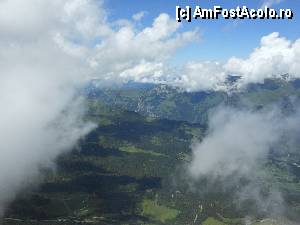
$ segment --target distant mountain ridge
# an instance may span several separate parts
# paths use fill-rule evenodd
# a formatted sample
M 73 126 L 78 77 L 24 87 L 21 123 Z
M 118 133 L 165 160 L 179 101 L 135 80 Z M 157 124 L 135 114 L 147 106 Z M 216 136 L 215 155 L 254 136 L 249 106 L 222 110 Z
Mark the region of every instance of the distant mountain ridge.
M 241 77 L 235 76 L 228 76 L 227 86 L 230 90 L 229 92 L 221 91 L 209 91 L 187 92 L 179 88 L 170 86 L 163 84 L 148 84 L 131 82 L 122 86 L 109 88 L 99 88 L 92 84 L 87 89 L 86 93 L 88 98 L 96 100 L 112 107 L 116 107 L 130 111 L 134 111 L 143 115 L 158 118 L 164 118 L 173 120 L 186 121 L 193 123 L 205 123 L 210 113 L 213 109 L 221 104 L 232 106 L 247 105 L 254 108 L 274 103 L 281 103 L 285 102 L 288 105 L 287 101 L 291 101 L 291 96 L 297 100 L 300 96 L 300 79 L 290 81 L 286 79 L 265 79 L 263 83 L 249 84 L 245 89 L 238 91 L 234 90 L 234 86 Z

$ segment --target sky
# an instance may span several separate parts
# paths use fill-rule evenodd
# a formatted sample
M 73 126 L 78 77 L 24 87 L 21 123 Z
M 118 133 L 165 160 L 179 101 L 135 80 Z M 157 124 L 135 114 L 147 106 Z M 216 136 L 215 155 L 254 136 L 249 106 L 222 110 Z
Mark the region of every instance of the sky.
M 227 21 L 223 19 L 219 20 L 197 20 L 190 23 L 184 22 L 180 29 L 182 30 L 199 29 L 201 36 L 201 40 L 190 44 L 177 52 L 176 57 L 173 59 L 175 64 L 181 64 L 190 60 L 213 60 L 224 61 L 232 56 L 241 57 L 245 57 L 255 48 L 259 45 L 261 37 L 273 32 L 278 32 L 292 41 L 300 37 L 300 28 L 299 30 L 300 18 L 298 12 L 300 12 L 300 1 L 284 0 L 273 4 L 271 8 L 289 8 L 293 10 L 294 14 L 293 20 L 259 20 L 249 21 L 251 20 L 237 21 L 231 20 Z M 183 7 L 187 5 L 192 6 L 198 5 L 204 8 L 210 8 L 215 5 L 219 5 L 223 8 L 233 8 L 244 5 L 250 8 L 258 8 L 263 4 L 264 0 L 240 0 L 236 1 L 216 0 L 209 1 L 205 0 L 187 0 L 165 1 L 154 0 L 152 1 L 128 0 L 114 0 L 112 1 L 106 1 L 105 4 L 112 20 L 125 18 L 130 19 L 133 14 L 144 11 L 145 14 L 141 21 L 143 25 L 150 25 L 155 17 L 161 13 L 164 12 L 175 18 L 175 9 L 176 5 Z

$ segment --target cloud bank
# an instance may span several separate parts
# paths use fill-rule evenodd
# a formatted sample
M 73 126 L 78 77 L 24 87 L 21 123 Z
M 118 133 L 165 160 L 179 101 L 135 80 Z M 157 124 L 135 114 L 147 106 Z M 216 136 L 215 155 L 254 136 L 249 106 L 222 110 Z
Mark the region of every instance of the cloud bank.
M 252 209 L 257 210 L 260 214 L 278 218 L 284 217 L 285 212 L 284 201 L 281 193 L 275 184 L 276 182 L 264 168 L 270 156 L 270 151 L 288 155 L 287 151 L 282 149 L 284 143 L 289 145 L 289 151 L 295 147 L 295 142 L 300 131 L 297 125 L 300 118 L 299 110 L 288 116 L 283 115 L 277 107 L 266 109 L 259 111 L 240 110 L 232 108 L 220 107 L 209 120 L 209 128 L 206 137 L 200 142 L 195 142 L 192 146 L 193 153 L 191 162 L 188 167 L 188 172 L 193 181 L 200 180 L 204 178 L 208 179 L 210 190 L 219 185 L 218 191 L 233 193 L 232 200 L 238 208 L 251 206 L 249 200 L 252 205 Z
M 15 196 L 18 192 L 31 183 L 38 177 L 40 168 L 50 166 L 59 154 L 68 150 L 82 137 L 93 128 L 93 124 L 83 122 L 84 111 L 85 105 L 78 93 L 87 80 L 98 77 L 103 83 L 112 83 L 125 82 L 131 79 L 142 79 L 153 74 L 157 74 L 165 60 L 173 54 L 175 50 L 195 38 L 196 31 L 180 33 L 178 24 L 166 14 L 159 15 L 150 27 L 146 27 L 140 30 L 135 27 L 134 22 L 142 19 L 144 12 L 133 16 L 134 21 L 124 20 L 108 22 L 106 12 L 102 1 L 90 0 L 2 0 L 0 4 L 0 101 L 1 105 L 0 122 L 0 216 L 4 211 L 5 207 Z
M 1 70 L 0 83 L 0 101 L 1 105 L 0 122 L 0 215 L 2 215 L 6 206 L 15 196 L 18 192 L 31 183 L 38 177 L 40 168 L 50 166 L 57 155 L 72 148 L 78 139 L 84 135 L 92 128 L 91 124 L 82 122 L 82 117 L 84 113 L 82 101 L 76 95 L 76 88 L 83 84 L 82 62 L 67 53 L 57 45 L 52 37 L 55 28 L 59 21 L 54 17 L 59 1 L 0 1 L 0 66 Z
M 275 32 L 261 38 L 260 46 L 255 49 L 247 58 L 243 59 L 235 57 L 231 57 L 226 63 L 214 62 L 191 62 L 185 65 L 172 83 L 180 87 L 189 91 L 210 90 L 227 90 L 226 81 L 228 75 L 234 75 L 242 77 L 237 84 L 238 88 L 242 88 L 251 83 L 263 83 L 264 79 L 269 78 L 282 78 L 282 75 L 289 74 L 288 79 L 300 78 L 300 39 L 292 41 L 280 36 L 278 32 Z
M 300 39 L 293 41 L 289 40 L 282 36 L 277 32 L 272 33 L 261 38 L 260 45 L 251 52 L 248 57 L 244 58 L 231 57 L 224 63 L 216 61 L 191 61 L 176 69 L 170 67 L 164 59 L 171 55 L 172 51 L 180 46 L 180 42 L 184 40 L 188 41 L 193 39 L 196 33 L 188 32 L 166 42 L 162 43 L 159 39 L 156 45 L 144 54 L 141 50 L 141 61 L 132 59 L 134 66 L 128 69 L 119 66 L 119 76 L 114 78 L 123 82 L 130 80 L 139 82 L 162 83 L 182 88 L 187 91 L 198 91 L 221 90 L 226 91 L 231 90 L 227 81 L 229 75 L 239 76 L 240 78 L 235 84 L 237 89 L 241 90 L 251 83 L 263 83 L 266 78 L 275 78 L 282 79 L 284 74 L 285 79 L 293 79 L 300 78 Z M 134 51 L 140 49 L 136 44 L 141 43 L 140 37 L 145 35 L 149 31 L 155 35 L 160 29 L 156 23 L 160 23 L 167 24 L 168 18 L 166 15 L 161 15 L 154 23 L 151 29 L 146 29 L 135 37 L 129 39 L 129 43 L 136 43 L 129 47 Z M 149 34 L 147 38 L 143 38 L 143 43 L 150 43 Z M 162 53 L 155 59 L 157 51 Z M 177 26 L 175 23 L 172 28 L 175 30 Z M 169 32 L 166 29 L 165 35 Z M 161 48 L 162 44 L 166 47 Z M 171 24 L 169 29 L 172 30 Z
M 247 174 L 254 168 L 259 157 L 265 157 L 269 150 L 270 146 L 274 145 L 280 136 L 280 132 L 275 132 L 278 128 L 278 124 L 279 118 L 277 118 L 271 113 L 256 113 L 245 111 L 237 111 L 230 109 L 221 109 L 210 119 L 210 123 L 208 134 L 202 142 L 193 146 L 194 154 L 193 160 L 191 168 L 192 175 L 196 176 L 209 173 L 215 178 L 220 177 L 224 177 L 232 175 L 236 172 L 243 174 Z
M 89 65 L 91 78 L 101 80 L 100 85 L 120 84 L 132 81 L 150 83 L 162 83 L 176 86 L 188 91 L 228 90 L 227 75 L 241 76 L 236 85 L 239 90 L 251 83 L 261 83 L 267 78 L 280 78 L 285 74 L 289 74 L 289 79 L 300 78 L 300 56 L 300 39 L 292 41 L 275 32 L 262 37 L 259 46 L 252 51 L 247 58 L 232 57 L 224 62 L 201 61 L 189 62 L 178 68 L 174 68 L 168 63 L 178 49 L 193 41 L 200 39 L 199 30 L 181 32 L 179 27 L 183 24 L 178 23 L 167 14 L 163 13 L 155 18 L 151 26 L 140 29 L 136 23 L 142 19 L 144 11 L 133 15 L 132 21 L 123 19 L 111 22 L 106 21 L 108 16 L 102 5 L 101 1 L 83 0 L 67 1 L 62 9 L 62 15 L 56 25 L 64 27 L 59 32 L 55 32 L 55 42 L 66 52 L 81 59 Z
M 127 27 L 120 30 L 114 35 L 112 39 L 98 46 L 99 53 L 91 59 L 91 64 L 95 66 L 96 71 L 101 71 L 101 74 L 106 74 L 105 79 L 107 82 L 112 81 L 115 83 L 124 83 L 130 81 L 149 83 L 161 83 L 181 88 L 187 91 L 204 91 L 217 90 L 228 91 L 232 90 L 227 81 L 229 75 L 237 76 L 241 78 L 235 83 L 236 90 L 241 90 L 251 83 L 263 83 L 266 78 L 287 79 L 292 80 L 300 77 L 300 39 L 293 41 L 286 39 L 277 32 L 261 37 L 260 46 L 256 48 L 245 58 L 231 57 L 226 62 L 210 61 L 191 61 L 177 68 L 172 68 L 167 61 L 176 50 L 197 37 L 197 31 L 192 31 L 179 34 L 175 36 L 169 34 L 174 32 L 178 29 L 178 25 L 166 14 L 161 14 L 154 22 L 152 28 L 146 28 L 139 33 L 134 34 L 132 30 Z M 115 61 L 109 66 L 104 66 L 114 59 Z M 117 57 L 113 53 L 120 51 Z M 94 60 L 102 63 L 94 63 Z M 146 47 L 142 45 L 151 46 L 150 48 Z

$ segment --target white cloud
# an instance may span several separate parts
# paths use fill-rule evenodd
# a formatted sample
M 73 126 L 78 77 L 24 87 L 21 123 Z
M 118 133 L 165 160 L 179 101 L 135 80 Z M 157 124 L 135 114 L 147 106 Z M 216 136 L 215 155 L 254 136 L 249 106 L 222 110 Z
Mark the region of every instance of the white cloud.
M 167 59 L 171 57 L 174 52 L 179 48 L 183 46 L 187 43 L 197 38 L 197 31 L 190 31 L 182 33 L 177 32 L 180 25 L 167 14 L 160 14 L 154 21 L 151 27 L 147 27 L 140 31 L 135 30 L 135 28 L 131 26 L 122 26 L 116 30 L 110 35 L 104 39 L 96 47 L 92 52 L 90 59 L 95 72 L 95 76 L 100 75 L 107 80 L 111 80 L 113 82 L 125 82 L 131 79 L 139 82 L 144 75 L 141 73 L 128 74 L 131 71 L 136 70 L 137 66 L 142 64 L 146 65 L 153 64 L 164 64 Z M 159 73 L 159 71 L 153 71 L 153 75 Z
M 62 23 L 58 17 L 61 4 L 56 1 L 40 1 L 36 0 L 20 1 L 0 1 L 0 31 L 1 35 L 0 40 L 0 65 L 1 69 L 0 84 L 0 101 L 1 105 L 0 120 L 1 125 L 0 130 L 0 214 L 2 214 L 6 204 L 14 198 L 15 194 L 27 185 L 35 180 L 41 166 L 50 166 L 53 161 L 59 153 L 69 150 L 76 142 L 80 138 L 92 128 L 91 124 L 82 122 L 82 117 L 84 113 L 82 100 L 76 97 L 76 89 L 83 84 L 87 69 L 83 62 L 58 46 L 53 37 L 54 30 L 64 28 Z
M 257 165 L 257 161 L 258 159 L 266 156 L 271 146 L 277 142 L 281 134 L 278 129 L 278 122 L 281 120 L 275 116 L 275 112 L 271 111 L 267 113 L 244 111 L 240 111 L 228 108 L 221 108 L 210 118 L 208 134 L 202 142 L 193 145 L 193 160 L 190 167 L 191 174 L 196 177 L 209 174 L 215 179 L 221 177 L 229 177 L 236 173 L 242 174 L 244 176 L 248 175 Z
M 285 0 L 264 0 L 261 6 L 261 8 L 262 8 L 266 7 L 264 6 L 271 7 L 284 1 Z
M 181 87 L 191 91 L 204 90 L 215 90 L 226 89 L 225 83 L 227 75 L 237 75 L 241 77 L 237 85 L 240 89 L 251 83 L 262 83 L 267 78 L 280 78 L 285 74 L 289 74 L 289 79 L 300 78 L 300 39 L 292 41 L 280 36 L 278 32 L 274 32 L 261 38 L 260 46 L 254 49 L 252 53 L 247 58 L 241 59 L 243 58 L 231 57 L 226 63 L 210 62 L 192 62 L 185 65 L 177 76 L 177 80 L 169 83 Z
M 131 17 L 134 19 L 132 20 L 139 21 L 145 16 L 146 12 L 144 11 L 140 11 L 142 12 L 139 12 L 135 14 Z
M 264 79 L 274 77 L 280 78 L 284 74 L 288 73 L 293 77 L 300 77 L 300 58 L 299 60 L 300 52 L 300 39 L 293 42 L 283 37 L 280 37 L 278 33 L 275 32 L 263 37 L 262 36 L 260 47 L 256 48 L 246 59 L 241 59 L 233 57 L 226 62 L 225 68 L 228 73 L 233 73 L 242 76 L 242 81 L 245 85 L 250 82 L 263 82 Z
M 143 81 L 161 76 L 165 61 L 180 47 L 195 38 L 197 32 L 178 32 L 179 26 L 168 14 L 161 14 L 154 21 L 152 26 L 139 30 L 129 21 L 107 23 L 107 16 L 101 1 L 87 0 L 2 0 L 0 4 L 0 102 L 1 106 L 0 117 L 0 215 L 4 208 L 24 186 L 32 181 L 37 177 L 40 166 L 46 166 L 51 164 L 57 155 L 71 148 L 81 136 L 85 134 L 92 128 L 91 124 L 83 122 L 84 106 L 80 98 L 76 97 L 77 91 L 89 78 L 95 77 L 104 82 L 122 82 L 130 79 Z
M 172 83 L 183 88 L 188 91 L 207 90 L 218 90 L 223 88 L 223 84 L 225 80 L 227 75 L 225 71 L 220 63 L 216 62 L 206 61 L 208 62 L 192 62 L 185 65 L 182 70 L 181 73 Z
M 165 69 L 163 63 L 153 63 L 142 61 L 141 62 L 132 68 L 131 68 L 120 73 L 120 77 L 127 81 L 132 80 L 133 80 L 146 83 L 154 83 L 164 75 Z
M 243 204 L 250 206 L 249 202 L 254 202 L 254 209 L 260 213 L 265 213 L 269 216 L 277 218 L 283 216 L 286 210 L 282 196 L 276 185 L 271 187 L 269 183 L 276 183 L 270 172 L 266 172 L 266 165 L 268 162 L 271 150 L 277 154 L 283 154 L 287 155 L 288 152 L 283 148 L 281 143 L 291 143 L 289 147 L 289 151 L 293 151 L 298 144 L 294 145 L 298 139 L 299 129 L 297 125 L 299 120 L 299 111 L 287 116 L 282 114 L 278 108 L 267 109 L 263 111 L 238 110 L 233 108 L 219 107 L 211 116 L 209 122 L 209 128 L 207 134 L 201 142 L 195 142 L 192 146 L 193 155 L 192 160 L 188 165 L 188 173 L 192 181 L 203 181 L 203 178 L 208 178 L 208 183 L 201 182 L 202 187 L 206 187 L 208 191 L 220 191 L 232 195 L 232 202 L 237 204 L 239 208 Z M 247 213 L 252 214 L 247 208 Z

